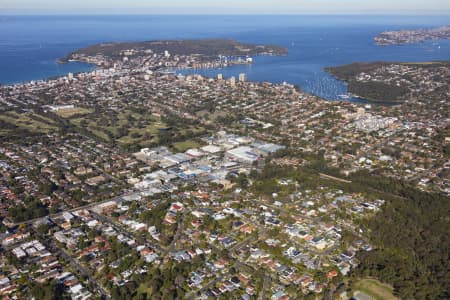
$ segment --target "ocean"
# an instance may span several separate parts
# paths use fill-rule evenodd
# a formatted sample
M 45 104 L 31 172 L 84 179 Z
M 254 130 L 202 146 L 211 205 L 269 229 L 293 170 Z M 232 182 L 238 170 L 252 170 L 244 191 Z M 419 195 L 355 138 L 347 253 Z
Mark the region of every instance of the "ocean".
M 252 65 L 242 65 L 220 70 L 191 70 L 183 72 L 194 72 L 208 76 L 215 76 L 221 72 L 225 77 L 236 76 L 240 73 L 246 73 L 249 80 L 255 81 L 286 82 L 300 86 L 302 90 L 330 100 L 338 99 L 340 95 L 347 93 L 346 85 L 323 71 L 323 67 L 340 65 L 356 62 L 383 61 L 413 61 L 450 60 L 450 40 L 431 41 L 417 44 L 397 46 L 376 46 L 373 41 L 373 36 L 382 31 L 421 28 L 428 28 L 450 24 L 450 16 L 348 16 L 316 15 L 294 16 L 120 16 L 24 16 L 0 15 L 0 84 L 13 84 L 63 75 L 69 72 L 81 72 L 93 70 L 93 66 L 82 63 L 57 64 L 56 60 L 79 48 L 102 42 L 121 41 L 135 41 L 169 39 L 228 38 L 250 43 L 280 45 L 289 48 L 289 55 L 284 57 L 257 57 Z

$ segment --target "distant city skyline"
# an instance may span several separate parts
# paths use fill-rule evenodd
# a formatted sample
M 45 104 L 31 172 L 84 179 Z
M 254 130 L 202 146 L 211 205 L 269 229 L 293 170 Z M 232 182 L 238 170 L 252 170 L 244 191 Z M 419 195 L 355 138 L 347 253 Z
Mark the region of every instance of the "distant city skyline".
M 181 0 L 129 0 L 125 1 L 111 0 L 82 0 L 72 1 L 50 0 L 0 0 L 0 14 L 34 14 L 56 13 L 67 14 L 430 14 L 450 14 L 450 1 L 446 0 L 399 0 L 395 1 L 389 0 L 366 1 L 356 0 L 280 0 L 276 1 L 270 0 L 230 0 L 226 1 L 196 0 L 191 1 Z

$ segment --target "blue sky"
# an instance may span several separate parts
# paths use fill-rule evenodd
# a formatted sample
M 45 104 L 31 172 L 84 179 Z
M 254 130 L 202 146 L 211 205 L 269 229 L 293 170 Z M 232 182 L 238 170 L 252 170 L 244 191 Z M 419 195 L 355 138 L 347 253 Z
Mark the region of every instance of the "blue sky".
M 372 14 L 386 13 L 399 14 L 426 14 L 431 13 L 450 14 L 450 0 L 319 0 L 222 0 L 218 1 L 212 0 L 139 0 L 77 0 L 73 1 L 63 0 L 0 0 L 0 14 L 5 13 L 86 13 L 139 14 L 305 14 L 314 13 L 347 14 L 357 13 Z

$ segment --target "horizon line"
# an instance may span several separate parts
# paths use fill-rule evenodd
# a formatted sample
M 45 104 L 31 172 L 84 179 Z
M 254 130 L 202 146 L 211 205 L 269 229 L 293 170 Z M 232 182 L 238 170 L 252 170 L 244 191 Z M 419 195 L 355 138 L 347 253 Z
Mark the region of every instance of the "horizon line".
M 46 11 L 31 12 L 26 10 L 24 11 L 4 11 L 0 13 L 0 16 L 301 16 L 308 15 L 350 16 L 348 15 L 355 16 L 434 16 L 438 15 L 443 16 L 450 16 L 450 11 L 408 11 L 384 12 L 380 11 L 376 12 L 363 11 L 347 12 L 299 12 L 267 13 L 263 12 L 259 13 L 208 13 L 204 12 L 196 13 L 185 13 L 181 12 L 169 13 L 161 12 L 157 13 L 127 12 L 88 12 Z

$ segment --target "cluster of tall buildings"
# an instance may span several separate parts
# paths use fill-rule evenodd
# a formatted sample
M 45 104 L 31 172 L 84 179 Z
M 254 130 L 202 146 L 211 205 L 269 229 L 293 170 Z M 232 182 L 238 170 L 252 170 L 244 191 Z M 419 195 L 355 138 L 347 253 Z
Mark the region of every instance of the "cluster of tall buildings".
M 245 73 L 240 73 L 238 79 L 239 82 L 245 82 L 247 79 L 247 77 Z M 233 76 L 229 78 L 228 81 L 229 82 L 231 86 L 235 86 L 236 82 L 236 78 Z M 221 73 L 220 72 L 217 76 L 217 79 L 220 80 L 224 80 L 223 74 Z

